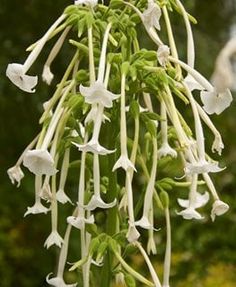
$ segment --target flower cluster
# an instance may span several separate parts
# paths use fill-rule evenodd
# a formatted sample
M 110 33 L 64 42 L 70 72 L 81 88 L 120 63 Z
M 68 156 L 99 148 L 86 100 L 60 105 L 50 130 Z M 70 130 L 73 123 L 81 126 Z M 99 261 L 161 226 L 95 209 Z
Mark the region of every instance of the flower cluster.
M 169 283 L 171 256 L 171 236 L 169 190 L 176 186 L 177 191 L 185 190 L 186 199 L 178 198 L 177 202 L 182 210 L 175 213 L 188 220 L 194 219 L 200 220 L 205 216 L 201 208 L 211 201 L 212 207 L 210 216 L 212 220 L 228 211 L 229 206 L 220 199 L 211 177 L 211 173 L 218 173 L 224 169 L 206 153 L 204 131 L 202 125 L 203 121 L 213 134 L 212 150 L 220 155 L 224 146 L 220 134 L 209 116 L 213 114 L 219 115 L 231 104 L 232 97 L 228 87 L 220 89 L 209 82 L 194 68 L 195 56 L 193 37 L 189 15 L 180 1 L 164 1 L 160 6 L 158 1 L 151 0 L 138 2 L 110 1 L 109 7 L 92 0 L 79 0 L 67 8 L 49 29 L 42 38 L 28 48 L 30 52 L 24 64 L 13 63 L 8 65 L 6 75 L 14 84 L 25 92 L 35 93 L 38 77 L 26 74 L 48 41 L 58 37 L 43 68 L 42 79 L 49 85 L 53 83 L 53 75 L 51 65 L 68 37 L 70 31 L 78 30 L 78 38 L 69 40 L 74 54 L 60 82 L 55 85 L 55 92 L 44 105 L 44 111 L 40 120 L 42 127 L 40 133 L 27 147 L 20 157 L 15 166 L 8 169 L 8 174 L 12 183 L 19 185 L 24 176 L 22 165 L 35 175 L 35 201 L 32 207 L 28 207 L 25 216 L 30 214 L 49 213 L 51 217 L 51 231 L 44 244 L 46 248 L 56 245 L 60 250 L 58 269 L 55 277 L 48 275 L 46 281 L 50 286 L 77 286 L 76 283 L 66 284 L 63 278 L 72 228 L 79 229 L 80 239 L 79 246 L 81 257 L 69 270 L 82 268 L 83 287 L 96 286 L 95 276 L 90 277 L 93 263 L 101 268 L 109 268 L 108 272 L 120 280 L 138 280 L 147 286 L 168 287 Z M 147 254 L 156 253 L 155 236 L 158 229 L 155 221 L 157 208 L 161 210 L 166 221 L 166 247 L 163 282 L 161 282 Z M 187 34 L 187 61 L 179 59 L 169 16 L 169 9 L 181 11 L 184 21 Z M 131 268 L 124 260 L 121 255 L 127 244 L 133 245 L 141 254 L 148 267 L 152 281 L 148 280 Z M 156 50 L 141 49 L 137 31 L 138 22 L 142 23 L 147 33 L 156 46 Z M 66 216 L 67 227 L 64 237 L 61 236 L 60 215 L 60 205 L 68 203 L 71 207 L 71 213 Z M 72 166 L 77 169 L 78 178 L 77 189 L 68 187 L 68 179 Z M 168 43 L 164 43 L 159 35 L 163 35 L 159 21 L 162 17 L 166 27 Z M 186 114 L 182 112 L 187 107 L 192 114 L 194 130 L 190 128 Z M 148 232 L 147 252 L 140 242 L 140 237 L 144 232 Z M 167 165 L 169 169 L 174 166 L 172 173 L 161 179 Z M 105 215 L 105 222 L 101 223 L 98 219 L 98 210 Z M 114 261 L 108 261 L 108 249 L 114 256 Z M 156 172 L 163 167 L 163 173 Z M 182 176 L 180 180 L 173 179 Z

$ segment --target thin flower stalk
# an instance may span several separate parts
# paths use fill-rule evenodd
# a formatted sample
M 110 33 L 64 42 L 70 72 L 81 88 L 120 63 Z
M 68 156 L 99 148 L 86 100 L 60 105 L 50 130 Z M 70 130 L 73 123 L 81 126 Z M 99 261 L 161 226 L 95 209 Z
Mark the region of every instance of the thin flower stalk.
M 171 269 L 171 229 L 170 216 L 169 207 L 168 206 L 164 209 L 166 224 L 166 245 L 164 263 L 163 279 L 163 283 L 162 287 L 169 287 L 170 267 Z
M 151 275 L 155 287 L 162 287 L 160 281 L 154 268 L 146 252 L 142 246 L 139 242 L 135 242 L 134 245 L 137 246 L 141 253 L 147 265 Z

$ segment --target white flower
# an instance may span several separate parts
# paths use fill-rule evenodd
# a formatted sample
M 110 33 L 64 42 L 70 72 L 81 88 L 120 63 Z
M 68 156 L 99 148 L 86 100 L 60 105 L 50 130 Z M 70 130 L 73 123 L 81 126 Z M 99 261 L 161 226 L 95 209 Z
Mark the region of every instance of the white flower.
M 18 87 L 22 90 L 30 93 L 34 93 L 36 89 L 32 89 L 37 85 L 38 79 L 38 77 L 36 76 L 30 76 L 25 74 L 25 70 L 24 65 L 15 63 L 10 63 L 12 64 L 8 64 L 6 72 L 7 77 Z
M 172 148 L 170 146 L 168 143 L 169 142 L 164 142 L 161 146 L 159 150 L 158 151 L 158 158 L 160 158 L 168 156 L 168 155 L 172 157 L 172 158 L 176 158 L 177 156 L 177 152 Z
M 209 92 L 211 91 L 202 91 L 201 94 L 201 100 L 204 105 L 203 107 L 205 111 L 209 114 L 213 114 L 215 113 L 218 115 L 224 111 L 227 107 L 229 107 L 233 99 L 231 93 L 229 89 L 226 89 L 225 92 L 221 93 L 217 93 L 217 91 L 216 90 Z
M 126 286 L 125 282 L 125 278 L 123 273 L 122 272 L 118 272 L 115 277 L 115 281 L 118 286 Z
M 99 144 L 98 140 L 92 139 L 87 143 L 82 145 L 72 142 L 75 146 L 79 148 L 80 151 L 89 152 L 97 154 L 104 155 L 109 154 L 115 152 L 115 150 L 109 150 L 105 148 Z
M 46 240 L 44 244 L 44 247 L 48 248 L 47 249 L 51 247 L 53 245 L 57 245 L 60 249 L 63 243 L 64 242 L 62 238 L 56 230 L 53 230 L 50 234 Z
M 197 209 L 198 208 L 203 207 L 209 200 L 209 194 L 210 193 L 206 192 L 203 194 L 196 192 L 196 194 L 192 203 L 192 207 Z M 186 199 L 182 199 L 178 198 L 177 200 L 180 206 L 186 208 L 188 208 L 190 205 L 190 200 Z
M 212 221 L 214 221 L 216 216 L 218 216 L 222 215 L 228 211 L 229 207 L 229 205 L 222 201 L 218 199 L 216 199 L 212 207 L 211 214 Z
M 135 226 L 139 226 L 145 229 L 153 229 L 153 224 L 151 224 L 148 218 L 144 215 L 143 215 L 141 219 L 137 221 L 135 221 Z
M 84 4 L 84 5 L 93 7 L 97 5 L 98 4 L 98 0 L 75 0 L 74 3 L 74 5 L 80 5 Z
M 126 237 L 129 242 L 133 242 L 137 241 L 140 236 L 140 234 L 136 228 L 134 223 L 130 223 L 129 221 L 129 227 L 128 231 L 126 235 Z
M 63 278 L 56 276 L 58 277 L 54 277 L 49 279 L 49 276 L 53 273 L 51 273 L 47 275 L 46 279 L 47 283 L 51 285 L 51 286 L 58 287 L 76 287 L 77 285 L 77 283 L 71 284 L 66 284 L 63 279 Z
M 177 212 L 178 215 L 180 215 L 185 219 L 189 220 L 193 219 L 197 219 L 198 220 L 203 219 L 203 218 L 200 213 L 195 210 L 193 206 L 192 208 L 191 206 L 185 209 L 180 212 Z
M 85 226 L 85 224 L 93 224 L 94 222 L 94 217 L 92 214 L 90 217 L 86 219 L 84 216 L 80 216 L 74 217 L 76 216 L 71 216 L 67 217 L 67 223 L 68 223 L 75 227 L 79 229 L 83 229 Z
M 21 166 L 16 165 L 12 167 L 7 170 L 7 173 L 10 179 L 12 184 L 16 184 L 14 183 L 17 182 L 17 187 L 21 186 L 20 185 L 21 180 L 24 176 L 24 174 L 20 167 Z
M 86 103 L 93 104 L 100 104 L 104 106 L 104 107 L 111 108 L 112 106 L 112 101 L 120 97 L 120 95 L 116 95 L 106 89 L 103 83 L 99 81 L 97 81 L 94 83 L 89 87 L 85 87 L 81 84 L 79 88 L 80 90 L 81 95 L 84 96 L 85 100 Z
M 71 199 L 67 196 L 63 189 L 59 189 L 56 194 L 56 197 L 57 201 L 58 201 L 63 204 L 67 203 L 68 202 L 72 204 L 72 203 Z
M 185 83 L 190 91 L 197 90 L 202 90 L 200 91 L 204 90 L 204 89 L 200 83 L 196 81 L 196 80 L 191 74 L 187 74 L 186 78 L 185 76 L 183 83 L 184 81 L 184 85 Z
M 54 77 L 54 75 L 51 71 L 50 66 L 46 65 L 44 65 L 42 76 L 43 81 L 47 83 L 49 85 L 50 85 Z
M 116 204 L 116 198 L 113 202 L 109 203 L 105 203 L 99 195 L 93 195 L 89 202 L 85 207 L 87 210 L 91 210 L 90 211 L 95 209 L 98 208 L 106 209 L 114 207 Z
M 97 104 L 93 104 L 90 110 L 85 119 L 84 123 L 86 124 L 93 121 L 94 122 L 95 122 L 97 117 L 98 111 L 98 106 Z M 102 121 L 104 122 L 106 120 L 110 121 L 110 120 L 104 113 L 102 116 Z
M 122 155 L 121 153 L 121 155 L 114 165 L 112 170 L 113 172 L 117 169 L 121 167 L 126 171 L 130 168 L 136 171 L 137 171 L 133 163 L 129 160 L 127 155 Z
M 39 194 L 40 198 L 45 199 L 43 200 L 51 201 L 52 199 L 52 194 L 51 190 L 50 185 L 47 181 L 45 181 L 41 189 Z
M 28 150 L 25 154 L 23 161 L 23 165 L 29 169 L 30 171 L 36 175 L 44 175 L 42 174 L 48 175 L 52 175 L 56 174 L 57 171 L 54 166 L 54 161 L 52 157 L 48 151 L 43 149 L 35 149 L 33 150 Z
M 39 201 L 36 201 L 34 205 L 31 207 L 27 207 L 27 211 L 25 212 L 24 217 L 30 214 L 37 214 L 44 213 L 46 214 L 49 210 L 49 209 L 42 205 L 43 204 Z
M 26 75 L 27 72 L 30 68 L 40 53 L 48 39 L 48 38 L 51 34 L 56 28 L 67 16 L 64 14 L 58 18 L 48 30 L 45 34 L 37 43 L 33 50 L 29 55 L 23 65 L 22 64 L 12 63 L 8 65 L 6 72 L 7 77 L 18 87 L 24 91 L 31 93 L 35 92 L 36 91 L 32 89 L 36 86 L 38 80 L 38 76 L 30 76 Z
M 159 46 L 159 47 L 157 51 L 157 58 L 161 66 L 166 66 L 167 62 L 168 62 L 168 58 L 170 54 L 170 48 L 166 45 L 163 45 Z
M 156 244 L 153 236 L 154 235 L 148 237 L 147 247 L 147 251 L 150 256 L 151 252 L 153 255 L 157 254 Z
M 204 173 L 208 173 L 212 172 L 214 173 L 222 171 L 224 169 L 219 167 L 217 162 L 209 162 L 205 160 L 200 160 L 200 161 L 193 163 L 186 163 L 185 170 L 186 175 L 200 174 Z
M 148 30 L 153 27 L 154 27 L 158 30 L 160 30 L 160 26 L 159 22 L 161 15 L 161 10 L 159 6 L 152 0 L 149 0 L 148 2 L 148 6 L 146 10 L 142 13 L 142 19 L 145 26 Z
M 213 152 L 217 151 L 220 156 L 222 152 L 222 149 L 224 149 L 224 144 L 220 135 L 216 135 L 214 141 L 212 145 L 212 152 Z

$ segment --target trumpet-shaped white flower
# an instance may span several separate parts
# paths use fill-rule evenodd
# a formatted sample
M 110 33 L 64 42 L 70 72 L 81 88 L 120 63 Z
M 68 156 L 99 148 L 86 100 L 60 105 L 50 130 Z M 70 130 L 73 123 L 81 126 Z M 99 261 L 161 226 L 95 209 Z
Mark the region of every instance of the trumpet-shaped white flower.
M 93 104 L 90 110 L 85 119 L 85 124 L 86 124 L 93 121 L 94 123 L 96 120 L 96 119 L 98 111 L 98 106 L 97 104 Z M 110 121 L 110 120 L 104 113 L 102 116 L 102 121 L 104 122 L 106 120 Z
M 117 201 L 116 202 L 116 198 L 113 202 L 109 203 L 105 203 L 100 196 L 101 195 L 93 195 L 89 202 L 85 207 L 86 209 L 91 211 L 97 208 L 99 208 L 106 209 L 111 208 L 115 206 Z
M 51 247 L 53 245 L 57 245 L 60 249 L 63 243 L 63 239 L 62 238 L 56 230 L 52 230 L 52 231 L 46 240 L 44 244 L 44 247 L 48 248 L 47 249 Z
M 121 167 L 122 168 L 126 171 L 130 168 L 136 171 L 137 171 L 133 163 L 129 160 L 127 155 L 125 154 L 121 154 L 121 155 L 117 161 L 116 162 L 112 170 L 113 171 L 114 171 L 119 168 Z
M 147 30 L 153 27 L 157 29 L 158 30 L 160 30 L 160 26 L 159 21 L 162 13 L 160 8 L 153 0 L 149 0 L 148 2 L 148 6 L 146 10 L 142 13 L 142 19 L 144 24 Z
M 49 209 L 42 205 L 43 204 L 39 201 L 36 201 L 34 205 L 31 207 L 27 207 L 27 211 L 25 212 L 24 217 L 30 214 L 38 214 L 42 213 L 46 214 L 49 210 Z
M 48 274 L 46 278 L 46 282 L 52 286 L 57 287 L 76 287 L 77 285 L 77 283 L 71 284 L 66 284 L 63 279 L 63 278 L 58 276 L 56 277 L 49 278 L 49 276 L 53 273 L 49 273 L 51 274 Z
M 99 144 L 98 140 L 92 139 L 87 143 L 81 145 L 73 142 L 74 145 L 79 148 L 80 151 L 89 152 L 96 154 L 103 155 L 109 154 L 115 152 L 115 150 L 109 150 L 105 148 Z
M 45 180 L 45 181 L 41 189 L 39 194 L 40 198 L 45 199 L 43 200 L 51 201 L 52 199 L 52 195 L 51 188 L 49 182 Z
M 12 184 L 16 184 L 14 183 L 17 182 L 17 187 L 19 187 L 21 181 L 24 176 L 24 174 L 19 165 L 16 165 L 12 167 L 7 170 L 7 173 L 10 179 Z
M 217 162 L 209 162 L 205 160 L 200 160 L 200 161 L 193 163 L 186 163 L 185 170 L 186 175 L 200 174 L 204 173 L 208 173 L 212 172 L 214 173 L 222 171 L 224 169 L 219 167 Z
M 229 209 L 229 205 L 222 201 L 218 199 L 216 199 L 212 207 L 211 214 L 212 221 L 214 221 L 216 216 L 218 216 L 222 215 L 228 211 Z
M 35 89 L 32 89 L 37 85 L 38 77 L 36 76 L 30 76 L 26 74 L 40 53 L 42 49 L 47 41 L 49 36 L 60 23 L 67 17 L 64 13 L 63 15 L 58 18 L 55 22 L 48 30 L 45 34 L 37 43 L 35 47 L 32 52 L 31 52 L 23 65 L 22 64 L 12 63 L 8 65 L 6 72 L 7 77 L 18 87 L 24 91 L 31 93 L 35 93 Z
M 12 63 L 7 66 L 6 75 L 11 81 L 13 83 L 22 90 L 29 93 L 34 93 L 36 89 L 32 89 L 37 85 L 38 79 L 38 77 L 36 76 L 31 76 L 24 74 L 26 73 L 25 70 L 24 65 L 15 63 Z
M 183 81 L 186 86 L 187 86 L 190 91 L 196 90 L 200 90 L 200 91 L 204 90 L 203 86 L 197 81 L 196 80 L 191 74 L 187 74 L 187 75 L 184 79 L 184 81 Z
M 80 90 L 81 95 L 84 96 L 85 100 L 86 103 L 93 104 L 100 104 L 104 106 L 104 107 L 111 108 L 112 106 L 112 101 L 120 97 L 120 95 L 116 95 L 106 89 L 103 83 L 99 81 L 95 81 L 90 87 L 85 87 L 81 84 L 79 88 Z
M 168 143 L 169 142 L 163 142 L 163 143 L 158 151 L 158 158 L 160 158 L 168 156 L 168 155 L 172 157 L 172 158 L 176 158 L 177 156 L 177 152 L 172 148 L 170 146 Z
M 78 215 L 80 216 L 71 216 L 67 217 L 67 223 L 68 223 L 75 227 L 79 229 L 83 229 L 85 226 L 85 224 L 93 224 L 94 222 L 94 216 L 92 215 L 88 218 L 83 217 L 85 216 Z
M 168 62 L 168 58 L 170 54 L 170 48 L 166 45 L 163 45 L 159 46 L 159 47 L 157 51 L 157 58 L 161 66 L 166 66 L 167 62 Z
M 177 212 L 177 214 L 182 216 L 183 218 L 188 220 L 195 219 L 199 220 L 205 218 L 203 217 L 202 217 L 200 213 L 196 211 L 194 207 L 190 206 L 191 207 L 188 207 L 180 212 Z
M 203 207 L 209 200 L 209 194 L 210 193 L 206 192 L 203 194 L 198 193 L 200 192 L 196 192 L 196 194 L 192 203 L 192 206 L 197 209 L 198 208 Z M 188 199 L 182 199 L 178 198 L 177 200 L 180 206 L 186 208 L 188 208 L 190 205 L 190 200 Z
M 54 75 L 51 71 L 50 66 L 46 65 L 45 64 L 43 69 L 42 76 L 43 81 L 47 83 L 49 85 L 50 85 L 54 77 Z
M 85 4 L 83 5 L 88 6 L 94 7 L 98 4 L 98 0 L 75 0 L 74 3 L 74 5 L 81 5 Z
M 140 236 L 140 234 L 136 228 L 134 223 L 130 223 L 129 221 L 129 226 L 128 231 L 126 235 L 126 237 L 129 242 L 133 242 L 137 241 Z
M 222 149 L 224 149 L 224 144 L 220 135 L 216 135 L 218 136 L 215 136 L 214 143 L 213 141 L 212 148 L 211 147 L 212 151 L 213 152 L 217 151 L 220 156 L 222 152 Z
M 25 154 L 23 161 L 23 165 L 29 169 L 30 171 L 36 175 L 44 175 L 42 174 L 48 175 L 52 175 L 56 174 L 57 170 L 54 166 L 54 161 L 52 157 L 48 151 L 43 149 L 35 149 L 33 150 L 28 150 Z
M 139 226 L 145 229 L 153 229 L 153 224 L 151 224 L 148 218 L 148 216 L 147 218 L 144 214 L 141 219 L 137 221 L 135 221 L 135 226 Z
M 214 114 L 214 113 L 218 115 L 222 113 L 227 107 L 229 107 L 233 99 L 231 93 L 229 89 L 226 89 L 225 92 L 219 93 L 218 94 L 216 90 L 212 91 L 202 91 L 201 94 L 201 100 L 204 105 L 203 107 L 205 111 L 209 114 Z
M 63 189 L 59 189 L 56 194 L 56 197 L 57 201 L 58 201 L 63 204 L 67 203 L 68 202 L 72 204 L 72 203 L 71 199 L 67 196 Z

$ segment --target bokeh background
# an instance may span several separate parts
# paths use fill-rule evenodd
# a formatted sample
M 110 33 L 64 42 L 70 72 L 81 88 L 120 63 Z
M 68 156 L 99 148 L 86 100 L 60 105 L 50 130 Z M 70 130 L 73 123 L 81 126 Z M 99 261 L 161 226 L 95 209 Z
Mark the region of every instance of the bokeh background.
M 13 165 L 25 147 L 39 130 L 38 120 L 42 111 L 42 103 L 49 98 L 53 90 L 40 81 L 35 94 L 27 94 L 19 90 L 9 82 L 5 75 L 6 66 L 10 62 L 23 62 L 26 56 L 24 49 L 41 36 L 47 28 L 60 14 L 67 5 L 73 2 L 68 0 L 47 1 L 37 0 L 0 0 L 0 287 L 40 287 L 45 286 L 45 275 L 54 270 L 58 251 L 52 248 L 48 251 L 43 248 L 43 244 L 50 230 L 48 219 L 44 216 L 31 216 L 23 218 L 26 207 L 32 205 L 33 199 L 33 177 L 27 173 L 19 189 L 12 186 L 5 171 Z M 214 177 L 218 191 L 224 201 L 230 204 L 230 211 L 212 223 L 208 215 L 203 222 L 186 221 L 172 213 L 173 241 L 173 263 L 171 277 L 172 287 L 236 287 L 236 281 L 236 114 L 236 101 L 221 116 L 213 116 L 214 121 L 222 134 L 225 144 L 221 166 L 228 166 L 221 174 Z M 210 78 L 217 54 L 231 35 L 236 34 L 236 0 L 185 0 L 183 2 L 190 13 L 197 18 L 198 23 L 194 28 L 194 33 L 196 44 L 196 66 L 206 77 Z M 182 20 L 177 16 L 171 15 L 181 59 L 185 57 L 185 30 Z M 70 57 L 69 46 L 65 46 L 53 67 L 59 79 Z M 47 54 L 51 46 L 49 44 L 32 69 L 32 73 L 40 74 Z M 156 263 L 159 269 L 158 259 L 163 259 L 163 245 L 160 241 Z M 134 254 L 133 258 L 137 265 L 143 265 Z

